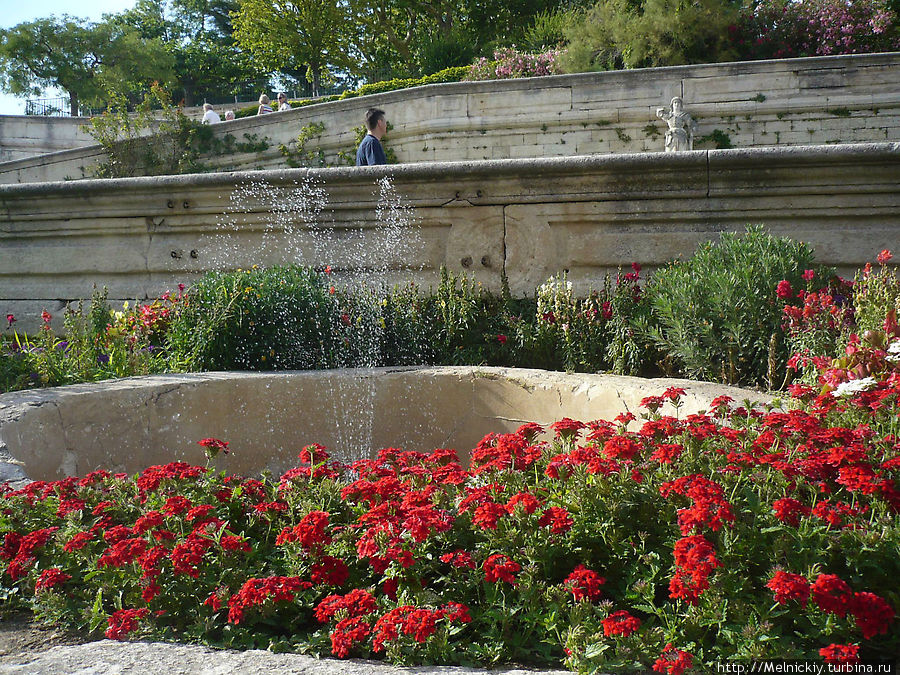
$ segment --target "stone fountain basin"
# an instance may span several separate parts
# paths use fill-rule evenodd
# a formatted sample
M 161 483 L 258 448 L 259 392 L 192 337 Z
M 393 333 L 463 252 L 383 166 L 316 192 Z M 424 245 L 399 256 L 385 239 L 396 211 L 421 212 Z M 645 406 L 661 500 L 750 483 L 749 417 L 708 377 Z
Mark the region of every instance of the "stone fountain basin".
M 681 416 L 707 409 L 712 398 L 725 394 L 741 404 L 744 400 L 768 401 L 772 398 L 759 392 L 687 380 L 642 378 L 485 367 L 417 367 L 252 373 L 236 372 L 147 376 L 0 395 L 0 481 L 52 480 L 100 469 L 133 474 L 151 465 L 179 461 L 201 464 L 206 460 L 197 440 L 212 436 L 229 442 L 232 454 L 216 458 L 217 468 L 231 473 L 252 474 L 269 471 L 277 475 L 297 464 L 297 453 L 306 445 L 317 441 L 330 449 L 333 456 L 344 461 L 372 455 L 380 448 L 395 447 L 407 450 L 456 449 L 464 460 L 485 433 L 513 431 L 528 420 L 546 425 L 565 417 L 581 420 L 610 419 L 627 410 L 637 414 L 640 400 L 674 386 L 685 388 Z

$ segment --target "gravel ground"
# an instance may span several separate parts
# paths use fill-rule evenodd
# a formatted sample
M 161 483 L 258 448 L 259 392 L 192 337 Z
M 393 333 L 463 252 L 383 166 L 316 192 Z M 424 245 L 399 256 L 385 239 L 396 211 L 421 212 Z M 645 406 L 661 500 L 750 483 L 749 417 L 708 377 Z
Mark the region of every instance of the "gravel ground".
M 306 675 L 486 675 L 568 675 L 567 671 L 505 669 L 489 671 L 451 666 L 402 668 L 371 661 L 322 659 L 296 654 L 277 654 L 260 650 L 237 651 L 217 650 L 199 646 L 146 642 L 120 642 L 105 640 L 86 642 L 77 636 L 54 629 L 37 626 L 26 613 L 0 619 L 0 674 L 34 675 L 263 675 L 271 673 Z

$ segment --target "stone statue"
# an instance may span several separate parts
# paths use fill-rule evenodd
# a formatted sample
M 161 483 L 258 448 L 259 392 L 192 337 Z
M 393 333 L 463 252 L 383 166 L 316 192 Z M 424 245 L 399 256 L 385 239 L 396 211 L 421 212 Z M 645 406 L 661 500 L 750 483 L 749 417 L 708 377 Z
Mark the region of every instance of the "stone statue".
M 684 112 L 682 97 L 676 96 L 671 99 L 671 111 L 659 107 L 656 112 L 657 116 L 667 122 L 668 128 L 665 135 L 665 152 L 672 152 L 692 150 L 694 134 L 697 128 L 697 123 L 689 113 Z

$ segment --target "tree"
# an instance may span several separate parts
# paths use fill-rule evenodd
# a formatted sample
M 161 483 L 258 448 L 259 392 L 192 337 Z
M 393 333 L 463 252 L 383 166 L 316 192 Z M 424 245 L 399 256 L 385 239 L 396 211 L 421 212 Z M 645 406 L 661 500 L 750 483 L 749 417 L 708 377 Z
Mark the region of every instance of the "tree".
M 39 95 L 45 87 L 57 87 L 69 94 L 71 115 L 77 115 L 80 103 L 101 103 L 105 97 L 104 92 L 111 88 L 120 89 L 124 86 L 147 86 L 154 80 L 167 80 L 171 75 L 172 62 L 158 42 L 144 39 L 134 31 L 106 22 L 96 24 L 64 15 L 61 19 L 49 18 L 28 22 L 0 31 L 0 88 L 17 96 Z
M 185 105 L 193 105 L 196 99 L 208 94 L 219 94 L 231 91 L 235 83 L 259 78 L 261 71 L 247 55 L 243 54 L 233 40 L 230 14 L 237 9 L 237 0 L 139 0 L 136 7 L 109 18 L 119 24 L 130 26 L 146 38 L 159 40 L 174 61 L 175 99 L 184 101 Z
M 240 0 L 239 10 L 233 15 L 234 37 L 238 44 L 251 53 L 259 66 L 271 70 L 296 70 L 307 67 L 314 95 L 318 95 L 323 75 L 329 67 L 346 68 L 350 66 L 350 31 L 355 20 L 348 5 L 341 0 Z

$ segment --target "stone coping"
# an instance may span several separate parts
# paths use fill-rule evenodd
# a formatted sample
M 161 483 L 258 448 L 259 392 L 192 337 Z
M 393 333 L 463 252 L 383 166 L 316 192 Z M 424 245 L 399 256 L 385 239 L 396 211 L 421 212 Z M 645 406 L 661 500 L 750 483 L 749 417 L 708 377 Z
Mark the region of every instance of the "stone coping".
M 343 462 L 368 456 L 384 446 L 424 451 L 442 447 L 455 448 L 463 459 L 488 432 L 510 432 L 529 420 L 548 425 L 565 417 L 581 420 L 610 419 L 627 410 L 638 414 L 639 403 L 645 396 L 662 394 L 668 386 L 685 388 L 681 416 L 705 410 L 714 396 L 729 395 L 739 404 L 745 400 L 768 402 L 774 397 L 759 392 L 688 380 L 656 379 L 507 368 L 457 366 L 274 372 L 226 372 L 138 377 L 0 395 L 0 480 L 57 479 L 98 469 L 135 473 L 151 465 L 179 461 L 203 464 L 204 456 L 196 441 L 209 436 L 229 441 L 232 454 L 216 458 L 216 468 L 232 473 L 255 474 L 265 471 L 278 475 L 294 465 L 300 449 L 313 442 L 321 443 Z
M 512 159 L 435 162 L 421 162 L 365 167 L 344 167 L 281 169 L 110 179 L 92 179 L 11 184 L 0 184 L 0 199 L 33 198 L 48 195 L 73 195 L 106 193 L 112 191 L 135 191 L 165 187 L 232 187 L 243 182 L 263 180 L 273 184 L 298 182 L 306 178 L 320 179 L 328 184 L 347 182 L 367 182 L 385 176 L 401 177 L 405 179 L 433 179 L 487 177 L 506 174 L 517 175 L 557 173 L 564 174 L 602 170 L 639 171 L 643 169 L 674 169 L 701 166 L 762 166 L 769 162 L 808 164 L 878 161 L 900 158 L 900 142 L 872 142 L 835 145 L 797 146 L 700 150 L 676 153 L 654 152 Z

